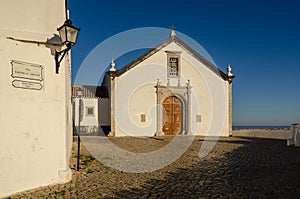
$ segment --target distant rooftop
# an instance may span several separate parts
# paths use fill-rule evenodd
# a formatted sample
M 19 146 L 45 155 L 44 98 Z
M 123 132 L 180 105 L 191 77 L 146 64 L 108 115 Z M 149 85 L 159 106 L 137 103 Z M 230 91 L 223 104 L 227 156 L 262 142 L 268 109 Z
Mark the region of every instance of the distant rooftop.
M 78 97 L 77 92 L 80 88 L 83 92 L 83 94 L 82 98 L 108 98 L 109 96 L 107 88 L 104 86 L 100 86 L 80 85 L 72 85 L 72 97 Z

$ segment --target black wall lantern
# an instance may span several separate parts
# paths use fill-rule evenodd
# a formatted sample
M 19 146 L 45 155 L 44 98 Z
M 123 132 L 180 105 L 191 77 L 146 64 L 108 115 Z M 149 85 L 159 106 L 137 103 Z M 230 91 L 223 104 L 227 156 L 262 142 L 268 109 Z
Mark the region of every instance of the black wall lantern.
M 65 45 L 66 47 L 65 49 L 59 52 L 56 51 L 55 54 L 56 70 L 56 74 L 60 73 L 59 72 L 60 64 L 65 55 L 71 48 L 76 42 L 78 34 L 78 33 L 80 30 L 80 28 L 78 28 L 72 25 L 72 22 L 69 18 L 68 20 L 67 7 L 67 0 L 65 0 L 66 18 L 66 20 L 64 24 L 60 27 L 58 29 L 61 40 L 61 44 Z

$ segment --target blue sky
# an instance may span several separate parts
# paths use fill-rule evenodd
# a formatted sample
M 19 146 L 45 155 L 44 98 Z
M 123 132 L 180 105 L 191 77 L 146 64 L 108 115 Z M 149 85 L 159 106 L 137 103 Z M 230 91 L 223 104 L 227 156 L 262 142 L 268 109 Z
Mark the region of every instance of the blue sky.
M 78 70 L 85 58 L 98 44 L 114 35 L 127 30 L 144 27 L 154 27 L 169 28 L 172 24 L 176 25 L 176 30 L 189 36 L 204 47 L 219 68 L 225 71 L 227 64 L 231 64 L 233 73 L 237 76 L 233 83 L 233 125 L 289 125 L 295 122 L 300 122 L 300 27 L 299 23 L 300 15 L 300 0 L 278 0 L 262 1 L 254 0 L 250 1 L 244 0 L 210 0 L 160 1 L 156 0 L 148 1 L 118 1 L 82 0 L 69 0 L 68 6 L 73 24 L 81 28 L 77 44 L 73 47 L 72 56 L 73 68 L 72 74 L 74 78 Z

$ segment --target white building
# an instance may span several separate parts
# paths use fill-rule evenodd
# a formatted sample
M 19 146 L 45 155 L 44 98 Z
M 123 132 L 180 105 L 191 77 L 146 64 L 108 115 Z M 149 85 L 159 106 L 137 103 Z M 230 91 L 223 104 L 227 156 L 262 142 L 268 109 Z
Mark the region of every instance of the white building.
M 68 53 L 60 64 L 59 74 L 56 73 L 54 49 L 61 49 L 60 42 L 54 43 L 58 36 L 57 28 L 65 22 L 65 0 L 59 0 L 44 1 L 38 0 L 22 1 L 18 0 L 2 0 L 0 8 L 0 93 L 0 124 L 1 128 L 0 151 L 0 198 L 14 193 L 41 186 L 69 181 L 72 174 L 68 165 L 70 156 L 72 139 L 71 106 L 70 61 L 70 56 Z
M 146 136 L 163 135 L 186 134 L 216 136 L 230 136 L 232 129 L 232 81 L 234 77 L 229 66 L 228 67 L 227 75 L 182 41 L 176 36 L 174 31 L 172 31 L 170 37 L 156 47 L 119 70 L 115 70 L 115 63 L 111 63 L 111 69 L 106 74 L 102 84 L 108 88 L 110 96 L 111 112 L 111 136 Z
M 72 94 L 73 102 L 72 100 L 73 114 L 73 121 L 77 131 L 78 131 L 79 121 L 79 103 L 81 100 L 81 106 L 80 135 L 103 135 L 108 134 L 107 129 L 110 125 L 110 121 L 108 116 L 110 111 L 110 107 L 109 100 L 107 97 L 107 93 L 106 89 L 102 89 L 102 87 L 92 86 L 85 86 L 73 85 L 72 88 Z M 79 97 L 77 94 L 79 88 L 82 92 L 82 96 Z

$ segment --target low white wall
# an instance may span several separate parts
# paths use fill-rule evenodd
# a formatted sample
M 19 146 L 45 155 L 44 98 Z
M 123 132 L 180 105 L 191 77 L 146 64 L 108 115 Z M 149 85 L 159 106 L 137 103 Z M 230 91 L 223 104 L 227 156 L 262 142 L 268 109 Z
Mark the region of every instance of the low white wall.
M 233 136 L 248 137 L 259 138 L 278 139 L 286 140 L 291 138 L 292 136 L 293 135 L 291 130 L 275 129 L 276 130 L 266 129 L 244 129 L 242 130 L 233 130 L 232 134 Z

